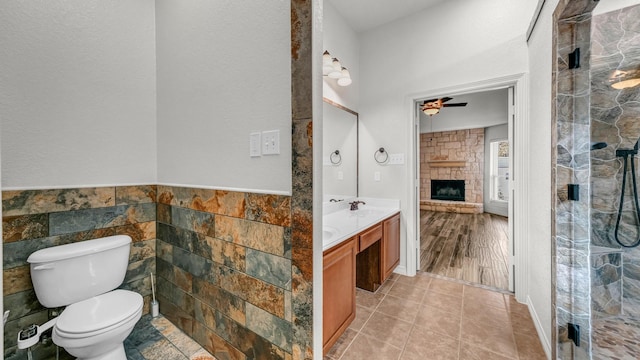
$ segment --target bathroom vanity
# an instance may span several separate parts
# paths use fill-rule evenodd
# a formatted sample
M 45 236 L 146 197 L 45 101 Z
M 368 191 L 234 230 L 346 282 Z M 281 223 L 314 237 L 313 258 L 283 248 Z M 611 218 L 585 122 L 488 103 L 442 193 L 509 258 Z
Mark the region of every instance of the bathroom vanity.
M 325 211 L 323 230 L 323 352 L 325 355 L 355 318 L 356 304 L 356 287 L 375 292 L 391 274 L 400 261 L 400 214 L 398 201 L 363 199 L 367 205 L 361 205 L 359 210 L 354 211 L 334 205 L 339 211 Z

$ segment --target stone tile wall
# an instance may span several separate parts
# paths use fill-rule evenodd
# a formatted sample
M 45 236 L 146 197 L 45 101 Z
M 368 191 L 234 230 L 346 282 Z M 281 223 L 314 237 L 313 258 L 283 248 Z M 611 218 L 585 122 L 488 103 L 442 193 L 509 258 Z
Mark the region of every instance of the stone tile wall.
M 640 6 L 636 5 L 596 16 L 592 20 L 591 89 L 591 142 L 606 142 L 608 147 L 591 152 L 592 209 L 591 220 L 592 224 L 591 241 L 592 245 L 610 247 L 621 259 L 615 259 L 623 276 L 621 280 L 623 287 L 620 291 L 623 299 L 617 314 L 610 308 L 605 312 L 608 316 L 621 314 L 635 316 L 640 316 L 640 257 L 640 249 L 630 249 L 614 250 L 622 247 L 615 241 L 615 227 L 620 201 L 620 195 L 624 190 L 625 196 L 618 235 L 618 239 L 625 244 L 633 244 L 640 236 L 640 226 L 636 219 L 631 182 L 631 172 L 627 172 L 627 186 L 622 190 L 623 160 L 615 155 L 617 149 L 632 149 L 640 137 L 640 87 L 617 90 L 610 86 L 610 79 L 614 70 L 640 69 L 640 21 Z M 603 293 L 600 288 L 592 288 L 594 315 L 602 315 L 602 304 L 606 302 L 607 293 Z M 591 282 L 605 283 L 612 278 L 612 271 L 594 273 L 598 277 Z M 618 282 L 614 282 L 616 292 Z M 636 156 L 636 174 L 638 164 Z
M 287 196 L 268 195 L 166 186 L 158 186 L 157 271 L 160 312 L 219 359 L 283 359 L 292 357 L 292 293 L 291 198 Z
M 3 225 L 3 250 L 4 310 L 11 311 L 4 335 L 4 359 L 27 359 L 26 350 L 17 350 L 16 341 L 18 330 L 32 324 L 41 324 L 49 320 L 48 311 L 39 304 L 32 286 L 27 258 L 34 251 L 48 247 L 119 234 L 126 234 L 133 238 L 128 269 L 122 288 L 139 292 L 145 299 L 144 313 L 148 312 L 151 294 L 150 271 L 155 273 L 156 233 L 156 185 L 134 186 L 14 191 L 2 191 Z M 49 358 L 55 354 L 55 346 L 35 345 L 33 349 L 35 358 Z
M 465 202 L 483 204 L 484 153 L 484 128 L 428 133 L 420 134 L 420 200 L 428 200 L 431 196 L 431 180 L 465 180 Z M 431 167 L 429 161 L 443 161 L 441 160 L 460 161 L 467 163 L 462 167 Z

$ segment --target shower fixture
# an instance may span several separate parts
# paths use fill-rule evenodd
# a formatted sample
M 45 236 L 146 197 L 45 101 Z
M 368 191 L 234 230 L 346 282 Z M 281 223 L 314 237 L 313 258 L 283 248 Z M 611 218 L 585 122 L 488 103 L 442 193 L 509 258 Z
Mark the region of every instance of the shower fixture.
M 634 158 L 638 153 L 640 139 L 635 144 L 633 149 L 620 149 L 616 150 L 616 157 L 621 157 L 623 162 L 623 168 L 622 183 L 619 206 L 614 233 L 614 238 L 619 245 L 626 248 L 632 248 L 640 245 L 640 209 L 636 179 L 636 172 L 634 162 Z M 629 161 L 631 164 L 631 175 L 633 200 L 635 207 L 635 213 L 636 225 L 638 232 L 637 238 L 635 242 L 631 244 L 625 244 L 619 240 L 619 228 L 622 215 L 628 165 Z

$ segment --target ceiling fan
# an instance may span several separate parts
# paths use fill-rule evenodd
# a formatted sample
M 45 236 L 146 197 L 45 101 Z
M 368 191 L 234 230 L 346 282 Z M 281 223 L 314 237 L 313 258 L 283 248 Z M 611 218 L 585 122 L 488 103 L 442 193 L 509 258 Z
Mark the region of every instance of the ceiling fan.
M 462 107 L 467 105 L 467 103 L 446 103 L 454 98 L 448 97 L 444 97 L 442 98 L 426 100 L 421 104 L 421 110 L 426 114 L 430 116 L 434 115 L 440 112 L 443 107 Z

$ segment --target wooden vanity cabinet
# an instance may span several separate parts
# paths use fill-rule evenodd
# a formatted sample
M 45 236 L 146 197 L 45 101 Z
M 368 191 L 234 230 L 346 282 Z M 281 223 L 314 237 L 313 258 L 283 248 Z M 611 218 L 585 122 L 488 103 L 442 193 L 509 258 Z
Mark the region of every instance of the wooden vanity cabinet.
M 353 237 L 337 246 L 324 252 L 323 257 L 323 354 L 326 354 L 328 351 L 355 318 L 356 304 L 355 300 L 356 280 L 356 256 L 358 243 L 357 237 Z
M 398 265 L 400 261 L 400 213 L 399 213 L 383 221 L 383 229 L 381 262 L 382 282 L 387 279 Z

